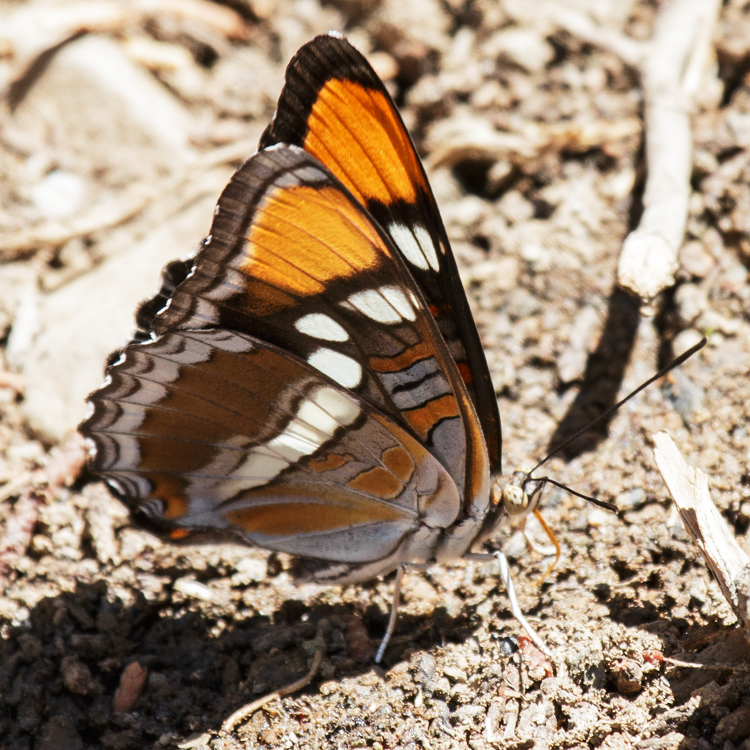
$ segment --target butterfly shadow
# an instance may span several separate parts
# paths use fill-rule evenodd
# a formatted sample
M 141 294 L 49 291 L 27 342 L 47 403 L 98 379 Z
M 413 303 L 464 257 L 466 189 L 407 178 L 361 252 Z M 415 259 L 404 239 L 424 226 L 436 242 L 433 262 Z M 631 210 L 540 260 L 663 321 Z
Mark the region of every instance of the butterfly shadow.
M 471 634 L 476 618 L 467 610 L 454 617 L 439 605 L 429 617 L 403 615 L 381 669 L 371 661 L 380 635 L 384 632 L 387 614 L 372 604 L 360 612 L 348 604 L 307 603 L 293 599 L 284 600 L 271 615 L 238 616 L 206 602 L 195 603 L 168 596 L 149 600 L 140 590 L 133 590 L 129 603 L 113 597 L 111 583 L 101 579 L 92 583 L 78 583 L 75 590 L 40 600 L 31 610 L 27 623 L 6 630 L 0 662 L 0 703 L 5 719 L 0 722 L 0 737 L 11 746 L 38 743 L 51 732 L 65 732 L 65 746 L 77 746 L 76 737 L 95 747 L 105 740 L 112 746 L 145 747 L 167 737 L 188 737 L 208 731 L 216 731 L 233 711 L 265 694 L 295 682 L 308 671 L 316 634 L 323 634 L 326 650 L 320 671 L 306 691 L 316 693 L 323 681 L 354 677 L 375 670 L 380 680 L 391 666 L 414 652 L 450 641 L 460 642 Z M 115 711 L 112 702 L 131 663 L 140 665 L 130 669 L 144 684 L 129 687 L 130 703 L 124 711 Z M 378 586 L 377 580 L 361 587 Z

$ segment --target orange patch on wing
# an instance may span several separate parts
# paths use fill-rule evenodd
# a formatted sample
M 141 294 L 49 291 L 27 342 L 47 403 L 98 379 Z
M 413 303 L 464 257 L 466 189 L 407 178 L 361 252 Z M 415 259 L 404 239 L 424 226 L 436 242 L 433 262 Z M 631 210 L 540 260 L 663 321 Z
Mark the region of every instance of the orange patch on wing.
M 324 457 L 308 460 L 307 464 L 307 468 L 317 473 L 321 473 L 327 471 L 337 469 L 349 462 L 355 457 L 350 454 L 343 455 L 331 453 Z
M 414 463 L 408 452 L 402 447 L 397 445 L 385 450 L 382 455 L 382 460 L 385 466 L 394 474 L 405 483 L 409 481 L 414 471 Z
M 352 278 L 364 270 L 375 270 L 390 252 L 365 213 L 336 188 L 299 185 L 291 188 L 278 187 L 270 191 L 259 207 L 249 231 L 244 255 L 238 268 L 252 279 L 247 289 L 248 305 L 266 315 L 297 303 L 295 298 L 321 294 L 332 280 Z
M 163 518 L 171 520 L 181 518 L 189 512 L 189 504 L 184 492 L 184 483 L 180 478 L 156 473 L 152 474 L 148 473 L 147 477 L 153 484 L 153 489 L 149 494 L 149 499 L 159 499 L 164 503 Z
M 370 367 L 377 372 L 397 372 L 405 369 L 422 360 L 432 356 L 432 351 L 424 341 L 404 351 L 400 354 L 394 357 L 384 358 L 370 358 L 369 363 Z
M 180 528 L 181 529 L 175 529 L 170 532 L 169 536 L 171 539 L 176 541 L 184 539 L 189 536 L 190 532 L 189 530 Z
M 279 494 L 279 501 L 231 511 L 224 514 L 228 521 L 250 533 L 258 533 L 268 536 L 285 537 L 301 534 L 332 532 L 354 526 L 374 523 L 403 521 L 405 515 L 401 509 L 372 501 L 349 492 L 338 493 L 330 488 L 317 488 L 307 485 L 303 489 L 299 488 L 293 493 L 306 499 L 292 500 L 287 499 L 291 491 L 288 485 L 264 489 L 265 500 L 270 495 Z
M 468 384 L 472 384 L 472 374 L 470 368 L 466 362 L 457 362 L 456 364 L 460 375 L 464 383 Z
M 461 416 L 457 401 L 453 395 L 447 394 L 430 402 L 419 408 L 403 412 L 407 422 L 424 440 L 432 429 L 441 419 Z
M 414 204 L 417 198 L 417 188 L 426 189 L 420 167 L 407 133 L 388 99 L 383 93 L 350 80 L 331 79 L 321 89 L 307 121 L 308 131 L 303 148 L 323 162 L 362 203 L 375 199 L 387 205 L 398 199 Z
M 188 511 L 188 502 L 184 496 L 173 496 L 164 498 L 165 503 L 165 509 L 163 515 L 164 519 L 173 519 L 180 518 L 186 515 Z
M 403 489 L 403 483 L 389 471 L 380 467 L 376 467 L 361 473 L 347 483 L 347 485 L 350 489 L 361 491 L 373 496 L 390 500 L 398 496 Z

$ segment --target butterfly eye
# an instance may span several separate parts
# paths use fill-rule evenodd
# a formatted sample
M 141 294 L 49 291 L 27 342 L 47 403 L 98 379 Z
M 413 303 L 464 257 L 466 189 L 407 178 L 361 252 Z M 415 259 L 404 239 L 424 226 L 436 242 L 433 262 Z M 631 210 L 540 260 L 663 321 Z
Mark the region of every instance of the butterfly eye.
M 522 487 L 510 484 L 504 488 L 502 495 L 503 503 L 506 511 L 512 515 L 519 515 L 525 513 L 529 506 L 529 497 Z

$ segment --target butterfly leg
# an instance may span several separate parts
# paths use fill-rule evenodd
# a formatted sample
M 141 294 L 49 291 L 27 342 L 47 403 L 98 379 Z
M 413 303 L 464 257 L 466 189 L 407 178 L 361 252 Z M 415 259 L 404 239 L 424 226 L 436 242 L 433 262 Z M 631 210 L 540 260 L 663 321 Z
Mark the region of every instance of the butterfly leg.
M 431 563 L 404 563 L 398 568 L 394 584 L 394 589 L 388 625 L 375 657 L 375 663 L 380 663 L 395 628 L 400 601 L 400 592 L 404 572 L 407 567 L 416 570 L 425 570 L 431 566 Z
M 529 533 L 526 526 L 527 518 L 524 518 L 518 523 L 517 527 L 521 532 L 526 543 L 528 549 L 542 556 L 547 557 L 555 555 L 559 546 L 553 543 L 553 546 L 537 542 Z M 538 519 L 546 533 L 548 527 L 543 520 Z
M 533 514 L 545 532 L 553 548 L 545 547 L 535 542 L 527 532 L 526 527 L 527 516 L 522 517 L 519 526 L 528 548 L 535 552 L 544 556 L 555 555 L 555 559 L 540 578 L 536 585 L 540 586 L 558 563 L 561 556 L 561 547 L 555 535 L 542 516 L 539 510 L 539 502 L 543 491 L 548 481 L 553 481 L 546 478 L 542 478 L 534 481 L 535 486 L 531 498 L 531 508 L 533 508 Z
M 550 656 L 550 654 L 544 643 L 527 620 L 524 615 L 517 600 L 509 569 L 507 558 L 500 550 L 493 553 L 469 553 L 463 556 L 466 559 L 482 561 L 486 561 L 493 558 L 497 560 L 500 567 L 500 574 L 502 579 L 505 584 L 511 606 L 511 610 L 514 617 L 526 632 L 529 637 L 534 643 L 545 655 Z
M 400 600 L 400 592 L 405 566 L 401 565 L 397 571 L 395 580 L 389 620 L 386 630 L 375 657 L 375 663 L 380 663 L 395 627 Z
M 547 535 L 550 542 L 554 549 L 555 559 L 549 566 L 545 572 L 540 578 L 536 585 L 540 586 L 556 566 L 561 556 L 561 547 L 556 537 L 551 528 L 547 525 L 537 508 L 533 512 L 538 521 Z M 540 547 L 538 551 L 549 556 L 549 551 L 544 552 Z M 524 532 L 524 537 L 529 545 L 530 541 Z

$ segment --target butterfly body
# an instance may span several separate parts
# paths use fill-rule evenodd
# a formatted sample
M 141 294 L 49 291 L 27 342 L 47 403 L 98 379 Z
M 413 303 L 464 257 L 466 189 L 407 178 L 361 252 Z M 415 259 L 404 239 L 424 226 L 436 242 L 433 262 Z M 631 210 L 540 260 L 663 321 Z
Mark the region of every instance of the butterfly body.
M 440 217 L 416 151 L 386 90 L 366 62 L 343 38 L 328 34 L 305 45 L 290 64 L 275 119 L 261 138 L 261 149 L 238 170 L 219 199 L 211 231 L 192 261 L 169 264 L 160 293 L 140 310 L 136 337 L 107 369 L 108 383 L 89 397 L 94 411 L 80 429 L 93 443 L 91 465 L 142 522 L 170 540 L 195 540 L 205 533 L 307 558 L 318 580 L 359 582 L 410 563 L 432 563 L 461 557 L 495 528 L 505 514 L 497 484 L 500 468 L 500 423 L 487 365 Z

